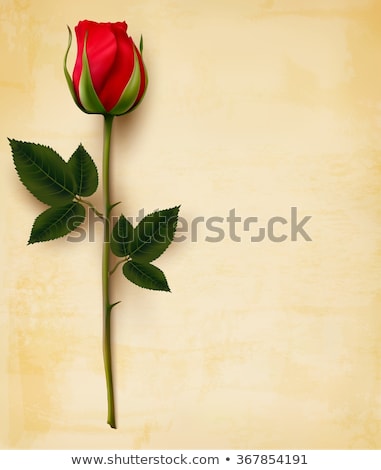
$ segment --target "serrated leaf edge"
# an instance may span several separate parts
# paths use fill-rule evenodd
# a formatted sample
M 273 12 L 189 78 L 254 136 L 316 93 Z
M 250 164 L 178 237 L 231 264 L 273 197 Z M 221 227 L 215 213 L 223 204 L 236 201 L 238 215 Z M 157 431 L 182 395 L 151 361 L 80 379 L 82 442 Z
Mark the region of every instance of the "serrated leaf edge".
M 121 218 L 125 219 L 132 228 L 132 233 L 134 230 L 134 228 L 128 218 L 123 215 L 125 214 L 121 214 L 118 219 L 114 225 L 112 229 L 111 234 L 110 248 L 113 254 L 118 257 L 123 258 L 128 256 L 129 254 L 128 252 L 122 255 L 116 254 L 113 248 L 115 247 L 114 243 L 113 242 L 119 246 L 124 244 L 123 243 L 115 241 L 113 237 L 114 235 L 114 231 L 118 225 L 120 221 Z M 131 239 L 130 242 L 132 241 Z
M 71 166 L 70 162 L 75 154 L 79 149 L 82 149 L 89 158 L 93 165 L 94 166 L 97 178 L 97 182 L 96 189 L 90 194 L 83 196 L 85 197 L 89 197 L 95 193 L 98 188 L 99 182 L 99 175 L 97 167 L 93 159 L 90 154 L 89 154 L 81 142 L 69 159 L 68 162 L 64 162 L 68 165 L 68 167 L 71 172 L 70 164 Z M 83 179 L 82 175 L 85 174 L 81 171 L 81 181 L 79 184 L 77 181 L 74 174 L 73 175 L 76 184 L 78 184 L 76 195 L 80 196 L 81 198 L 83 195 L 79 193 L 82 188 L 82 183 Z
M 37 144 L 33 142 L 29 142 L 8 138 L 8 140 L 11 146 L 13 164 L 19 179 L 19 180 L 28 191 L 34 197 L 42 203 L 51 207 L 59 207 L 59 205 L 49 205 L 34 194 L 33 194 L 23 181 L 21 178 L 20 174 L 15 163 L 14 150 L 12 146 L 12 142 L 23 144 L 30 144 L 42 147 L 47 149 L 55 153 L 62 161 L 66 166 L 67 163 L 53 148 L 47 145 Z M 56 181 L 52 179 L 50 175 L 43 170 L 32 160 L 33 165 L 38 167 L 41 171 L 53 181 L 57 183 Z M 76 192 L 69 191 L 65 187 L 58 183 L 58 187 L 59 186 L 67 191 L 68 193 L 72 194 L 73 198 L 76 196 Z M 72 175 L 73 180 L 76 185 L 74 176 Z M 64 206 L 68 203 L 67 202 L 61 205 Z M 75 190 L 78 188 L 74 188 Z
M 33 235 L 33 230 L 39 217 L 46 212 L 51 209 L 62 209 L 67 206 L 62 206 L 58 207 L 56 206 L 52 206 L 47 209 L 37 216 L 33 224 L 30 236 L 28 241 L 28 245 L 50 241 L 65 237 L 69 232 L 54 238 L 52 238 L 45 240 L 39 240 L 31 241 L 32 233 Z M 67 213 L 71 209 L 78 205 L 85 209 L 83 205 L 76 202 L 71 203 L 67 205 L 68 210 L 58 219 L 58 221 L 62 219 Z M 74 228 L 76 228 L 81 224 L 79 224 Z M 50 229 L 50 227 L 45 230 L 46 231 Z M 55 225 L 57 222 L 56 220 Z
M 146 218 L 153 215 L 158 212 L 170 211 L 171 210 L 177 209 L 176 218 L 176 220 L 174 226 L 173 236 L 174 236 L 176 231 L 178 220 L 178 215 L 181 205 L 166 209 L 162 209 L 150 213 L 145 216 L 144 217 L 134 229 L 134 230 L 138 228 L 138 227 L 144 220 Z M 171 244 L 173 240 L 173 238 L 172 238 L 169 243 L 167 247 L 155 258 L 151 259 L 151 261 L 154 261 L 164 254 L 167 250 Z M 134 257 L 134 253 L 129 253 L 128 255 L 132 258 Z M 145 245 L 150 243 L 150 241 L 146 241 Z M 142 263 L 141 263 L 139 264 L 144 264 Z
M 142 288 L 155 291 L 167 292 L 171 293 L 171 291 L 169 287 L 168 282 L 164 273 L 161 269 L 156 266 L 151 264 L 152 263 L 140 263 L 132 261 L 127 261 L 123 266 L 123 268 L 128 264 L 130 263 L 134 265 L 134 267 L 138 269 L 138 267 L 145 264 L 145 265 L 149 265 L 153 266 L 161 272 L 165 280 L 168 289 L 153 289 L 149 287 L 144 287 L 137 284 L 132 281 L 125 276 L 129 281 L 141 288 Z M 139 271 L 144 277 L 148 278 L 155 284 L 159 287 L 161 286 L 161 285 L 143 272 Z M 123 269 L 123 273 L 124 275 L 124 271 Z

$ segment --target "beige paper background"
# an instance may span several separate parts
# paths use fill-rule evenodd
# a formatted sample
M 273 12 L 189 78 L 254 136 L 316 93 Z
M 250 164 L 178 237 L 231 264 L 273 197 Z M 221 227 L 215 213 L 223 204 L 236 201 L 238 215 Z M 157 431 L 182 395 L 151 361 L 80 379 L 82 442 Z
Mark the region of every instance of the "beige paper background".
M 381 444 L 380 196 L 381 108 L 381 39 L 379 2 L 362 0 L 219 0 L 110 0 L 106 2 L 2 0 L 0 7 L 1 69 L 0 73 L 1 125 L 2 288 L 0 326 L 0 447 L 13 449 L 92 448 L 176 449 L 207 448 L 303 448 L 378 449 Z M 250 243 L 250 234 L 237 226 L 242 242 L 230 241 L 225 220 L 226 239 L 218 243 L 207 242 L 205 225 L 199 225 L 198 240 L 175 244 L 157 263 L 166 273 L 173 292 L 169 295 L 141 290 L 116 276 L 114 298 L 124 301 L 114 311 L 114 332 L 118 430 L 110 430 L 105 422 L 106 402 L 101 346 L 100 226 L 96 230 L 96 242 L 68 243 L 64 239 L 26 247 L 32 221 L 44 208 L 18 183 L 6 137 L 49 144 L 67 159 L 81 141 L 100 166 L 102 118 L 83 114 L 72 103 L 61 68 L 67 40 L 66 26 L 85 18 L 116 21 L 125 19 L 136 42 L 143 32 L 150 83 L 145 100 L 137 112 L 116 121 L 113 148 L 113 192 L 125 214 L 136 215 L 143 206 L 147 211 L 182 203 L 181 214 L 189 222 L 196 217 L 226 216 L 233 207 L 240 217 L 257 216 L 262 224 L 272 216 L 290 217 L 290 207 L 297 206 L 300 216 L 313 216 L 306 228 L 313 241 Z

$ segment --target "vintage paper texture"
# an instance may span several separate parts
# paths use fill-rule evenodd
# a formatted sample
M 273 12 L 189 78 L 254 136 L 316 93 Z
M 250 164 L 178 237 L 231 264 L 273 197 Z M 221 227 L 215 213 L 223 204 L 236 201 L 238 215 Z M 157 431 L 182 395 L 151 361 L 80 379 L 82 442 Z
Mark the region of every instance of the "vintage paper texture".
M 298 449 L 380 449 L 381 443 L 380 195 L 381 161 L 381 9 L 378 0 L 219 0 L 128 0 L 91 1 L 2 0 L 0 7 L 1 68 L 0 75 L 1 119 L 1 203 L 2 211 L 0 351 L 0 446 L 11 449 L 118 449 L 271 448 Z M 114 299 L 123 302 L 113 311 L 118 431 L 106 426 L 106 397 L 101 350 L 101 223 L 96 223 L 89 240 L 71 244 L 64 239 L 26 247 L 33 219 L 45 208 L 22 187 L 12 166 L 7 137 L 48 144 L 68 158 L 81 141 L 100 166 L 102 117 L 82 114 L 72 102 L 61 68 L 67 41 L 67 28 L 86 18 L 98 21 L 126 20 L 136 42 L 143 32 L 150 82 L 146 98 L 137 112 L 117 120 L 114 133 L 112 172 L 114 197 L 124 201 L 120 209 L 127 215 L 181 204 L 185 241 L 174 244 L 158 264 L 167 274 L 173 294 L 148 292 L 125 282 L 119 273 L 114 280 Z M 285 217 L 289 224 L 274 226 L 275 235 L 288 234 L 285 242 L 251 242 L 250 237 L 273 216 Z M 299 217 L 312 216 L 305 228 L 313 241 L 290 240 L 290 207 L 297 207 Z M 223 241 L 206 241 L 217 236 L 202 222 L 190 224 L 196 217 L 222 217 Z M 230 236 L 227 218 L 232 208 L 241 219 Z M 259 223 L 244 231 L 243 218 L 258 217 Z

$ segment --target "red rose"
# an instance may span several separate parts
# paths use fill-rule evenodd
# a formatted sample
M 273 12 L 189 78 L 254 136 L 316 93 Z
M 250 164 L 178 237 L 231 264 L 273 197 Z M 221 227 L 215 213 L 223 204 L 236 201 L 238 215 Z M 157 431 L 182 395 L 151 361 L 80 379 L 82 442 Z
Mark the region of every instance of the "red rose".
M 78 49 L 72 79 L 67 70 L 66 61 L 71 42 L 71 32 L 69 28 L 69 43 L 65 58 L 65 74 L 74 99 L 79 107 L 87 113 L 118 115 L 124 114 L 135 108 L 142 99 L 148 83 L 146 70 L 142 58 L 141 53 L 135 45 L 131 37 L 127 36 L 127 26 L 126 22 L 108 23 L 101 23 L 85 20 L 79 22 L 75 29 L 76 33 Z

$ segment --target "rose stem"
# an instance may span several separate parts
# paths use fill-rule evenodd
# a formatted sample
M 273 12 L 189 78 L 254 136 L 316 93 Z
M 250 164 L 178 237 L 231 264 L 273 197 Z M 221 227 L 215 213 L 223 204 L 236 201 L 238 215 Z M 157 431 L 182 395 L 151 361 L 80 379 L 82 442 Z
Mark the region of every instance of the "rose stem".
M 110 215 L 112 207 L 110 203 L 109 172 L 110 150 L 113 116 L 105 114 L 104 119 L 103 165 L 103 192 L 104 214 L 104 235 L 102 265 L 102 284 L 103 306 L 103 353 L 107 390 L 108 412 L 108 417 L 107 422 L 111 428 L 116 428 L 112 366 L 111 339 L 111 311 L 114 305 L 110 304 L 109 291 L 109 275 L 110 253 Z

